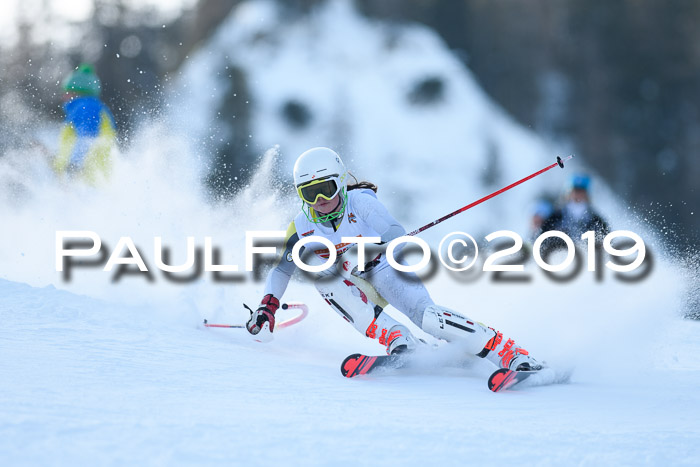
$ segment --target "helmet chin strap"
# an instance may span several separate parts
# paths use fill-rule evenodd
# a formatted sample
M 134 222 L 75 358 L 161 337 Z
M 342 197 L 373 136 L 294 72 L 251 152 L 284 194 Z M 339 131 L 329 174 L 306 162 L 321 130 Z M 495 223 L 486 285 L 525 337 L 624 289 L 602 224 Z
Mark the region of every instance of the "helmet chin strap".
M 338 203 L 334 209 L 330 212 L 338 212 L 341 208 L 343 203 L 342 196 L 338 196 Z M 329 220 L 334 230 L 334 232 L 338 230 L 337 227 L 336 222 L 338 218 L 333 218 Z
M 335 217 L 332 217 L 322 222 L 329 222 L 336 232 L 338 228 L 337 225 L 338 219 L 342 218 L 343 212 L 341 212 L 344 204 L 344 200 L 342 196 L 338 196 L 338 203 L 332 210 L 327 213 L 324 213 L 323 216 L 318 216 L 323 218 L 337 212 L 341 214 Z
M 342 202 L 342 196 L 339 195 L 338 198 L 338 202 L 336 206 L 335 206 L 331 212 L 338 212 L 340 209 L 343 203 Z

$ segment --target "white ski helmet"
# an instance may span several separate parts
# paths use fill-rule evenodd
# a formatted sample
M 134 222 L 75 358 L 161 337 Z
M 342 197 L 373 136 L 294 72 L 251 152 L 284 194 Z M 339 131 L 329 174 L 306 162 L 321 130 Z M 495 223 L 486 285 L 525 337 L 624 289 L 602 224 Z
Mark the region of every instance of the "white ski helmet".
M 308 218 L 315 222 L 322 222 L 342 216 L 347 200 L 347 185 L 348 173 L 339 155 L 331 149 L 323 147 L 317 147 L 308 150 L 301 154 L 295 163 L 293 173 L 295 187 L 299 196 L 304 202 L 307 207 L 316 203 L 319 197 L 330 200 L 340 193 L 343 199 L 342 207 L 339 211 L 320 217 L 314 212 L 307 213 Z

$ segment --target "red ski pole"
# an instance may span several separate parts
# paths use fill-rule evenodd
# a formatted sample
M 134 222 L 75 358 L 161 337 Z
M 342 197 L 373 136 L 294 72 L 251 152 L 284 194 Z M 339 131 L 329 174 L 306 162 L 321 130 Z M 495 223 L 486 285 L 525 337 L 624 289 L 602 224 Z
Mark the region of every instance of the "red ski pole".
M 301 321 L 307 317 L 308 313 L 308 308 L 305 304 L 296 302 L 283 303 L 280 307 L 284 310 L 291 309 L 297 309 L 301 310 L 300 313 L 293 317 L 277 323 L 274 329 L 282 329 L 293 325 Z M 211 328 L 245 328 L 245 324 L 219 324 L 209 323 L 207 319 L 204 319 L 204 326 Z
M 564 162 L 574 158 L 572 154 L 563 159 L 558 156 L 556 162 L 534 173 L 488 195 L 482 198 L 448 214 L 405 235 L 412 236 L 424 231 L 450 218 L 482 203 L 502 193 L 553 168 L 557 166 L 564 168 Z

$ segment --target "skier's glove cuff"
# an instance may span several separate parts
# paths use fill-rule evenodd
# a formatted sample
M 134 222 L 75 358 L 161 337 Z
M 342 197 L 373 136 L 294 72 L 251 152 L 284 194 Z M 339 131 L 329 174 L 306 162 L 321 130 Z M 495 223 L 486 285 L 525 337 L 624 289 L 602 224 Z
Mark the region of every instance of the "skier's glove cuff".
M 274 316 L 274 314 L 280 306 L 279 300 L 271 294 L 266 294 L 263 298 L 259 307 L 258 306 L 258 310 L 264 308 Z

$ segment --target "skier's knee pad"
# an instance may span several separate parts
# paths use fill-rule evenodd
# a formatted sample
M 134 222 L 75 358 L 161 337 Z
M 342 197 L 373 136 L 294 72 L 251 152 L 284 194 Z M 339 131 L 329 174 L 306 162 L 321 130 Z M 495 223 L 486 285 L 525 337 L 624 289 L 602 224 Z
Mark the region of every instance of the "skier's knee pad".
M 365 336 L 370 326 L 381 312 L 382 308 L 374 305 L 368 298 L 365 293 L 349 280 L 338 277 L 337 279 L 331 280 L 324 279 L 316 281 L 314 285 L 327 303 L 342 317 Z
M 485 346 L 494 336 L 494 331 L 486 327 L 479 323 L 469 319 L 454 311 L 444 307 L 436 305 L 430 305 L 424 310 L 421 328 L 430 334 L 438 338 L 457 343 L 470 353 L 475 354 L 482 352 Z

